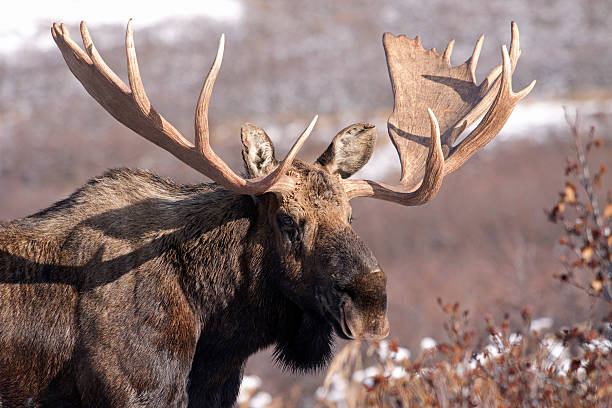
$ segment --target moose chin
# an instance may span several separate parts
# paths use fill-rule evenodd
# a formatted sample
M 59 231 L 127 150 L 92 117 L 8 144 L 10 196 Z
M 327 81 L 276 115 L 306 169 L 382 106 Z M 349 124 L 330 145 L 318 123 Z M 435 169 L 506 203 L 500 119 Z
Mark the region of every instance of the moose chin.
M 483 38 L 478 40 L 472 56 L 463 65 L 451 66 L 452 40 L 443 54 L 423 49 L 419 40 L 385 34 L 383 40 L 396 104 L 387 126 L 402 165 L 400 182 L 396 186 L 349 178 L 367 163 L 375 147 L 376 127 L 367 123 L 353 124 L 340 131 L 316 161 L 310 164 L 294 158 L 316 123 L 316 116 L 281 162 L 277 160 L 272 142 L 263 129 L 248 123 L 241 128 L 245 177 L 239 176 L 216 155 L 209 144 L 208 105 L 223 55 L 224 37 L 202 89 L 195 116 L 195 144 L 185 138 L 151 106 L 140 78 L 130 20 L 126 37 L 129 86 L 102 61 L 83 22 L 81 26 L 84 50 L 71 39 L 65 26 L 53 24 L 51 32 L 68 66 L 87 92 L 121 123 L 214 181 L 209 184 L 181 185 L 142 170 L 116 169 L 94 179 L 62 201 L 29 217 L 0 224 L 0 407 L 231 407 L 235 402 L 245 362 L 251 354 L 272 345 L 279 365 L 303 373 L 323 367 L 330 359 L 335 335 L 344 339 L 381 339 L 388 335 L 386 276 L 372 253 L 351 227 L 351 198 L 370 197 L 409 206 L 424 204 L 436 195 L 445 176 L 460 167 L 501 130 L 516 104 L 530 91 L 533 84 L 517 94 L 512 91 L 511 78 L 520 54 L 518 30 L 513 22 L 510 52 L 502 46 L 502 62 L 478 86 L 474 74 Z M 484 114 L 481 123 L 462 140 L 457 137 Z

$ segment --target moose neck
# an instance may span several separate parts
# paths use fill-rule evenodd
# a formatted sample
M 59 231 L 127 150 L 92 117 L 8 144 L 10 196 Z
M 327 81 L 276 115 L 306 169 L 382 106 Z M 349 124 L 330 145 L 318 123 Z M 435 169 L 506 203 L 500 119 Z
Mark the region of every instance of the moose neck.
M 184 220 L 185 224 L 181 234 L 177 236 L 180 262 L 183 266 L 183 287 L 194 309 L 200 316 L 202 326 L 208 331 L 225 333 L 228 339 L 240 339 L 248 344 L 225 344 L 235 350 L 242 349 L 248 354 L 273 343 L 281 311 L 284 307 L 285 300 L 276 288 L 274 272 L 278 268 L 273 247 L 269 241 L 271 232 L 264 221 L 259 218 L 257 207 L 250 197 L 222 190 L 217 190 L 199 195 L 189 203 L 183 203 L 177 207 L 181 214 L 175 214 Z M 208 348 L 214 350 L 219 344 Z

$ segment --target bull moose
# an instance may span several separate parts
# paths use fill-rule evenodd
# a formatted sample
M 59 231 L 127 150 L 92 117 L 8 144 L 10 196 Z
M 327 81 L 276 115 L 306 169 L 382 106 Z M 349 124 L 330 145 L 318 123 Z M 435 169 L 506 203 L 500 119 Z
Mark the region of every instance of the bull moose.
M 459 67 L 450 65 L 453 40 L 442 54 L 424 50 L 419 40 L 385 33 L 383 40 L 395 101 L 387 129 L 401 160 L 401 178 L 398 186 L 348 178 L 368 162 L 374 148 L 377 129 L 369 123 L 357 123 L 342 129 L 312 165 L 294 158 L 316 123 L 316 116 L 281 162 L 276 159 L 272 142 L 263 129 L 248 123 L 241 128 L 245 177 L 239 176 L 214 153 L 209 144 L 208 104 L 223 55 L 224 36 L 199 98 L 195 118 L 195 144 L 186 139 L 150 105 L 140 78 L 130 20 L 126 36 L 129 87 L 105 63 L 94 46 L 85 24 L 80 26 L 84 50 L 71 39 L 65 26 L 53 24 L 51 32 L 68 66 L 87 92 L 121 123 L 213 180 L 214 184 L 180 185 L 146 171 L 117 169 L 92 180 L 65 199 L 33 215 L 0 225 L 0 407 L 229 407 L 235 402 L 245 361 L 258 350 L 273 345 L 280 366 L 302 372 L 323 367 L 331 357 L 334 334 L 345 339 L 386 337 L 390 329 L 386 316 L 386 277 L 374 256 L 351 227 L 351 198 L 370 197 L 409 206 L 424 204 L 437 194 L 444 176 L 459 168 L 500 131 L 517 103 L 532 90 L 533 84 L 515 94 L 510 80 L 520 54 L 518 28 L 513 22 L 510 51 L 502 47 L 502 62 L 478 86 L 474 72 L 484 37 L 479 38 L 471 57 Z M 482 121 L 457 144 L 458 137 L 484 114 Z

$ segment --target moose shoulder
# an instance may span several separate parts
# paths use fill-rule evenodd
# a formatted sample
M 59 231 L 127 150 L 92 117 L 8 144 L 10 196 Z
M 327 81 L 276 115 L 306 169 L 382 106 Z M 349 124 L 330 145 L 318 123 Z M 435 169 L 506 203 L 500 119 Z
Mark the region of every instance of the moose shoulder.
M 85 88 L 116 119 L 217 182 L 212 184 L 179 185 L 145 171 L 120 169 L 93 180 L 66 199 L 41 212 L 0 226 L 0 406 L 89 407 L 167 406 L 184 407 L 229 407 L 234 403 L 247 357 L 260 349 L 274 344 L 277 362 L 292 370 L 305 371 L 322 367 L 330 360 L 334 334 L 346 339 L 384 337 L 390 332 L 386 316 L 386 277 L 371 252 L 351 228 L 350 199 L 363 195 L 411 206 L 422 204 L 434 197 L 445 175 L 456 169 L 500 130 L 516 103 L 531 89 L 514 94 L 509 82 L 519 54 L 518 31 L 513 23 L 510 53 L 503 49 L 503 67 L 495 69 L 478 87 L 473 76 L 479 44 L 469 62 L 455 68 L 446 63 L 452 44 L 443 55 L 424 51 L 417 40 L 385 36 L 385 47 L 396 98 L 395 109 L 388 129 L 401 157 L 402 177 L 398 187 L 372 181 L 347 179 L 369 161 L 375 144 L 376 127 L 362 122 L 340 130 L 326 151 L 312 164 L 293 159 L 314 126 L 314 119 L 282 162 L 276 159 L 272 142 L 263 130 L 249 123 L 242 127 L 243 158 L 247 177 L 237 176 L 212 150 L 208 141 L 207 107 L 223 53 L 223 39 L 197 105 L 195 145 L 186 139 L 151 107 L 139 78 L 130 21 L 126 38 L 129 88 L 109 69 L 96 51 L 84 23 L 80 26 L 86 52 L 71 40 L 64 26 L 53 25 L 52 34 L 68 65 Z M 415 90 L 433 94 L 440 85 L 461 83 L 461 98 L 447 97 L 456 109 L 447 109 L 438 123 L 433 104 L 426 116 L 402 102 Z M 484 120 L 460 143 L 454 146 L 456 136 L 487 110 Z M 425 85 L 409 82 L 435 73 L 464 81 L 437 80 Z M 404 72 L 412 66 L 426 67 L 426 76 Z M 428 57 L 446 69 L 431 67 Z M 401 60 L 410 53 L 416 61 Z M 408 46 L 413 53 L 399 52 Z

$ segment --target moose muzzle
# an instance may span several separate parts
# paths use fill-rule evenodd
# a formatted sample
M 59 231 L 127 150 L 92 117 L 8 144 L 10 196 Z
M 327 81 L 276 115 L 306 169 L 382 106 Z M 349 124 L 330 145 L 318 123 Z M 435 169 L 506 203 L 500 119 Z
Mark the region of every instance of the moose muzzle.
M 386 313 L 386 278 L 383 271 L 379 268 L 356 276 L 345 290 L 340 309 L 341 315 L 341 327 L 345 336 L 352 339 L 381 339 L 386 337 L 389 333 L 389 324 Z

